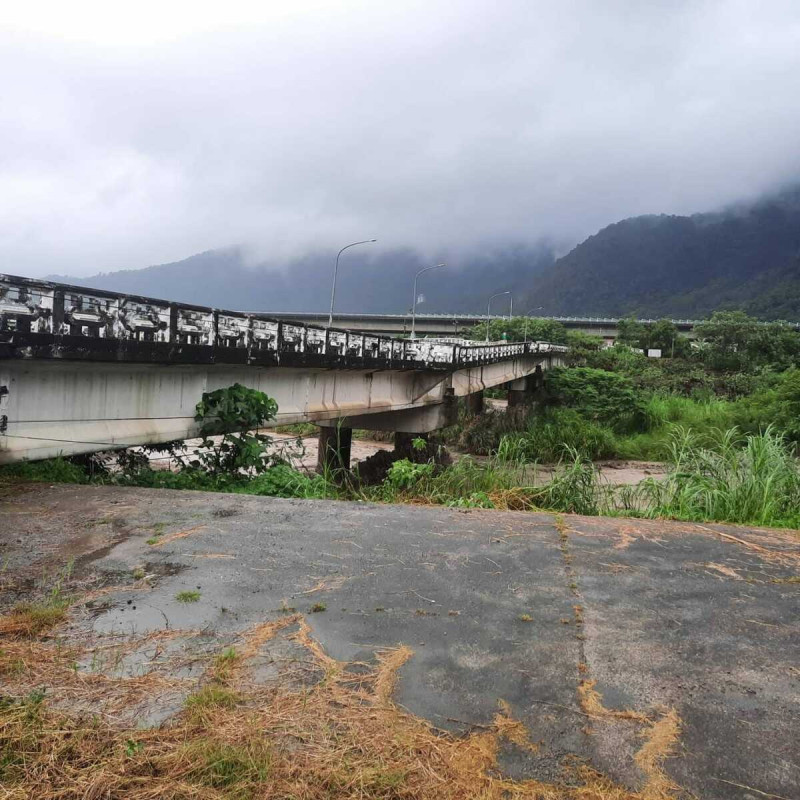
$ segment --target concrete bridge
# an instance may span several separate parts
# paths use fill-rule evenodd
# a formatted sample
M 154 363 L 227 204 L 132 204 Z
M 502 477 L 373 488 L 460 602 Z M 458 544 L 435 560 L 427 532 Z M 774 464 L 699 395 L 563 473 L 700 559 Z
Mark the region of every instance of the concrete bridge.
M 455 397 L 480 395 L 484 388 L 509 384 L 512 400 L 522 401 L 548 367 L 558 363 L 567 348 L 543 342 L 481 344 L 442 340 L 409 340 L 299 323 L 264 315 L 214 309 L 0 274 L 0 463 L 165 442 L 198 435 L 193 411 L 203 392 L 239 383 L 265 392 L 279 403 L 277 425 L 311 420 L 323 427 L 322 439 L 334 442 L 321 450 L 342 460 L 352 427 L 364 427 L 416 434 L 434 430 L 452 422 Z

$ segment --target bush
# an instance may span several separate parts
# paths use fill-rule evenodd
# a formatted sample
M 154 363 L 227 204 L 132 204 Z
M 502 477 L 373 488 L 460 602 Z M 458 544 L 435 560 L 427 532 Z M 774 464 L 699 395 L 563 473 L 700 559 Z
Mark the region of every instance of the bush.
M 322 476 L 316 475 L 310 476 L 300 472 L 285 464 L 279 464 L 272 467 L 260 475 L 233 488 L 233 492 L 267 496 L 302 498 L 310 499 L 314 498 L 322 499 L 331 495 L 328 485 Z
M 266 457 L 265 451 L 272 441 L 270 437 L 258 433 L 257 429 L 276 416 L 278 407 L 276 402 L 264 393 L 236 383 L 228 387 L 204 393 L 196 408 L 195 421 L 201 423 L 200 434 L 204 437 L 200 447 L 194 453 L 194 457 L 186 466 L 216 475 L 233 474 L 243 471 L 259 474 L 270 466 L 271 460 Z M 210 437 L 222 434 L 221 440 L 215 441 Z
M 603 370 L 586 367 L 553 368 L 547 373 L 545 384 L 549 403 L 575 408 L 584 418 L 610 427 L 621 432 L 640 428 L 644 420 L 644 400 L 627 377 Z
M 755 394 L 749 404 L 745 404 L 751 409 L 752 415 L 760 419 L 768 420 L 791 441 L 796 443 L 800 442 L 800 369 L 793 368 L 776 377 L 774 387 L 766 388 Z

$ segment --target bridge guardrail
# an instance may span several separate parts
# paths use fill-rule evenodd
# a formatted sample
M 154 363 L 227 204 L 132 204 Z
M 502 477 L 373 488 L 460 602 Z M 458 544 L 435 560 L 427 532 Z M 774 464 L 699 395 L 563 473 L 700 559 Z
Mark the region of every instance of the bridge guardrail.
M 472 344 L 462 345 L 432 341 L 400 339 L 275 319 L 263 314 L 230 311 L 0 274 L 0 357 L 20 357 L 184 363 L 243 363 L 257 365 L 314 366 L 333 368 L 444 369 L 478 366 L 525 355 L 565 352 L 568 348 L 544 342 Z

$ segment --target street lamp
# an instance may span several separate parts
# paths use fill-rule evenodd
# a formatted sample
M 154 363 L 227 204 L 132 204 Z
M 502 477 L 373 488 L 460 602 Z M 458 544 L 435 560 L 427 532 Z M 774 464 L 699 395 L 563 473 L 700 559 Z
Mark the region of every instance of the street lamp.
M 525 314 L 524 335 L 524 342 L 527 342 L 527 332 L 529 319 L 529 315 L 535 311 L 541 310 L 545 307 L 537 307 L 528 310 Z
M 511 291 L 504 291 L 492 295 L 489 299 L 487 303 L 486 332 L 486 342 L 488 345 L 489 339 L 490 313 L 490 305 L 492 300 L 496 297 L 504 295 L 512 295 Z M 511 299 L 513 309 L 513 295 Z
M 415 339 L 415 315 L 417 299 L 417 278 L 423 273 L 427 271 L 447 266 L 443 263 L 426 267 L 419 270 L 415 275 L 413 287 L 412 323 L 410 339 Z
M 330 310 L 328 323 L 328 327 L 332 327 L 337 276 L 338 270 L 339 258 L 345 250 L 358 245 L 369 243 L 373 243 L 377 241 L 376 239 L 372 239 L 355 242 L 347 245 L 340 250 L 337 255 L 334 270 L 331 297 Z

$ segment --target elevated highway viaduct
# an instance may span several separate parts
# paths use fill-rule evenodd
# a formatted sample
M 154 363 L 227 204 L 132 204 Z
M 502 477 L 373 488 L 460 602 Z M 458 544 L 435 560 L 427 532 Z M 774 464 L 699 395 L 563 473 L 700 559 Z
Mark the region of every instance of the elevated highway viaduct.
M 316 326 L 260 314 L 240 313 L 9 276 L 0 274 L 0 464 L 186 439 L 199 434 L 194 408 L 204 392 L 238 383 L 263 391 L 278 402 L 277 424 L 311 421 L 322 427 L 323 452 L 341 461 L 353 426 L 422 434 L 451 423 L 455 397 L 480 396 L 482 389 L 507 383 L 517 393 L 529 392 L 544 370 L 560 362 L 566 348 L 544 342 L 467 344 L 430 340 L 407 340 L 366 332 Z
M 407 335 L 411 328 L 411 315 L 393 314 L 341 313 L 336 315 L 336 321 L 350 330 L 388 335 Z M 454 337 L 461 334 L 468 329 L 486 321 L 486 315 L 464 314 L 416 314 L 415 329 L 418 335 Z M 560 322 L 568 329 L 602 337 L 610 344 L 618 337 L 618 318 L 546 316 L 540 318 Z M 271 312 L 273 319 L 292 320 L 312 325 L 327 322 L 328 313 L 305 313 Z M 693 328 L 703 320 L 676 319 L 671 320 L 682 334 L 694 339 Z M 639 319 L 643 323 L 654 323 L 656 319 Z M 506 319 L 507 317 L 493 314 L 490 319 Z

